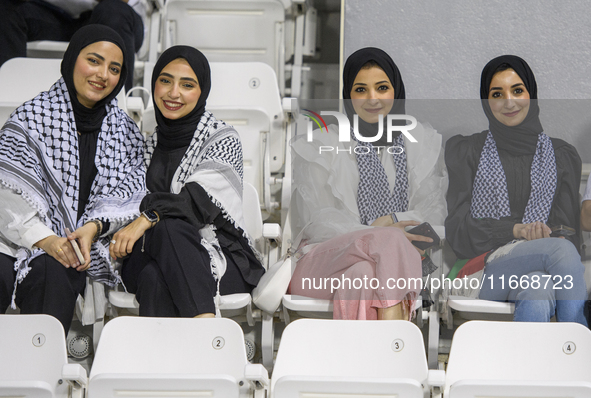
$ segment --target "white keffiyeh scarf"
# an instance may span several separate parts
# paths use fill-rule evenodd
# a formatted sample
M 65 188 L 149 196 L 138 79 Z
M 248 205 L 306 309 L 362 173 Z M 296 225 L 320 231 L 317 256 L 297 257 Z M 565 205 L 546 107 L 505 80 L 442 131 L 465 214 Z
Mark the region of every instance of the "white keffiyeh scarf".
M 77 220 L 79 185 L 79 157 L 77 131 L 69 94 L 64 81 L 62 77 L 50 89 L 18 107 L 0 131 L 0 184 L 20 194 L 37 211 L 40 218 L 57 236 L 64 236 L 65 227 L 73 231 L 92 218 L 107 221 L 131 221 L 139 215 L 139 205 L 145 194 L 145 168 L 143 160 L 144 140 L 136 125 L 117 105 L 116 98 L 106 105 L 107 113 L 98 136 L 95 163 L 98 171 L 92 186 L 88 201 L 81 219 Z M 106 236 L 91 246 L 91 265 L 87 272 L 92 279 L 114 287 L 120 277 L 110 267 L 109 240 Z M 40 249 L 28 250 L 20 247 L 15 264 L 17 275 L 15 286 L 25 278 L 30 269 L 29 262 L 45 252 Z
M 246 231 L 242 208 L 243 176 L 243 168 L 242 145 L 238 134 L 235 129 L 224 122 L 216 119 L 210 111 L 205 111 L 201 117 L 194 136 L 176 171 L 171 184 L 171 192 L 178 194 L 184 185 L 191 182 L 198 183 L 207 193 L 210 199 L 222 212 L 224 218 L 232 223 L 243 235 L 247 239 L 254 254 L 261 260 L 260 254 L 254 247 L 252 240 Z M 201 243 L 210 253 L 212 274 L 218 284 L 225 271 L 226 261 L 215 235 L 211 233 L 216 228 L 212 225 L 206 227 L 201 231 L 202 239 Z M 157 143 L 158 128 L 155 133 L 150 136 L 147 143 L 146 162 L 149 164 Z

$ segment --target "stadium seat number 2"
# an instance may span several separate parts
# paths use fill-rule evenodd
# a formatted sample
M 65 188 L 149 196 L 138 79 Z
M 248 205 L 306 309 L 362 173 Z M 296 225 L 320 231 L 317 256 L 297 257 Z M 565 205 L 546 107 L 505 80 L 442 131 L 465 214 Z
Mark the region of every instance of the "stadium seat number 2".
M 257 78 L 251 78 L 249 82 L 249 86 L 253 89 L 257 89 L 260 85 L 260 80 Z
M 225 344 L 225 341 L 223 337 L 218 336 L 213 339 L 212 345 L 214 349 L 219 350 L 223 348 Z

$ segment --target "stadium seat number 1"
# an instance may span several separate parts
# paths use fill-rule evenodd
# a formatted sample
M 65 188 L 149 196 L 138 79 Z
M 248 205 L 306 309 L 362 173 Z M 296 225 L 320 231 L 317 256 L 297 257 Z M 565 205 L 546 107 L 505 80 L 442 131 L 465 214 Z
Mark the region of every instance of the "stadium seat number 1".
M 45 336 L 43 334 L 39 333 L 34 336 L 32 340 L 33 345 L 37 347 L 40 347 L 44 345 L 46 340 Z

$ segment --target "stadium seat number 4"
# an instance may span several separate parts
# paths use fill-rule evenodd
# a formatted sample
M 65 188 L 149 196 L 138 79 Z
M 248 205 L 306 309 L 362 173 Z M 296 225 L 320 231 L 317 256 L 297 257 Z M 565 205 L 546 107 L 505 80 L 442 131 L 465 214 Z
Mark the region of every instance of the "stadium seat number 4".
M 576 345 L 572 342 L 568 341 L 570 342 L 566 342 L 563 346 L 563 352 L 568 355 L 573 354 L 576 350 Z

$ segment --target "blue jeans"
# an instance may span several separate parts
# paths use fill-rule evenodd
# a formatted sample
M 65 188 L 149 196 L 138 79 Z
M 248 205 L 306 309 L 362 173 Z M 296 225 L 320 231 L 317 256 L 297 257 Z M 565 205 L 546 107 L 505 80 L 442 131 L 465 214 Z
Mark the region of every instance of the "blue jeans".
M 555 313 L 558 321 L 565 322 L 575 322 L 588 326 L 584 313 L 584 304 L 587 297 L 587 292 L 584 276 L 584 267 L 581 262 L 581 258 L 574 245 L 568 240 L 556 238 L 546 238 L 524 242 L 515 246 L 509 254 L 494 260 L 486 266 L 479 298 L 489 300 L 515 302 L 514 320 L 528 322 L 548 322 Z

